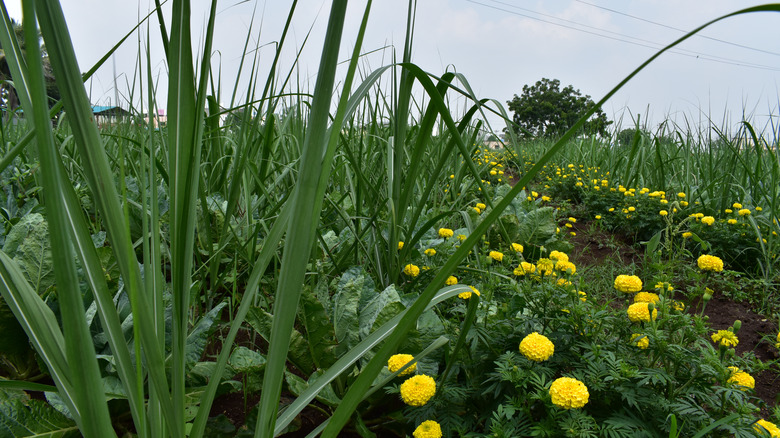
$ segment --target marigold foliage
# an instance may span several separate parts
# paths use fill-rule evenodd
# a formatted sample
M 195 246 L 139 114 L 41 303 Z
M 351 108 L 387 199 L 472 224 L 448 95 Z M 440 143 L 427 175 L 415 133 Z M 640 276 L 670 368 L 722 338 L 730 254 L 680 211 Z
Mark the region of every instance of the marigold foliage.
M 446 228 L 439 228 L 438 233 L 439 237 L 446 238 L 444 239 L 449 238 L 453 236 L 454 234 L 453 230 Z
M 551 384 L 549 391 L 553 404 L 564 409 L 580 408 L 587 404 L 589 399 L 589 394 L 586 385 L 580 381 L 576 379 L 568 377 L 560 377 Z
M 636 276 L 632 275 L 624 275 L 622 274 L 617 276 L 614 282 L 614 286 L 616 290 L 627 293 L 632 293 L 641 291 L 642 287 L 642 282 L 640 278 Z
M 723 261 L 719 257 L 710 255 L 701 255 L 697 261 L 698 268 L 704 271 L 720 272 L 723 271 Z
M 746 391 L 748 389 L 753 389 L 755 386 L 755 379 L 747 373 L 740 369 L 736 367 L 730 366 L 729 369 L 732 373 L 727 382 L 738 386 L 740 390 Z
M 407 405 L 414 406 L 423 406 L 436 394 L 436 383 L 432 377 L 425 375 L 416 375 L 406 380 L 400 387 L 400 391 L 402 399 Z
M 550 358 L 554 352 L 554 345 L 546 336 L 542 335 L 537 332 L 533 332 L 525 337 L 521 342 L 519 346 L 520 351 L 527 359 L 537 362 L 541 362 Z
M 649 308 L 649 303 L 645 302 L 641 302 L 632 304 L 628 307 L 627 312 L 629 319 L 633 322 L 649 322 L 651 319 Z M 653 309 L 652 316 L 652 320 L 655 320 L 657 317 L 657 309 Z
M 774 423 L 767 421 L 763 419 L 759 419 L 754 426 L 754 429 L 761 434 L 762 437 L 780 438 L 780 429 Z
M 405 275 L 415 278 L 414 277 L 418 276 L 420 272 L 420 268 L 417 266 L 413 264 L 408 264 L 404 267 L 403 271 Z
M 409 362 L 413 360 L 413 356 L 409 354 L 397 354 L 390 357 L 388 361 L 388 368 L 390 372 L 394 373 L 400 369 Z M 398 375 L 402 376 L 414 373 L 416 370 L 417 363 L 414 363 Z
M 414 430 L 413 435 L 414 438 L 442 438 L 442 433 L 441 426 L 436 421 L 428 420 L 423 422 Z
M 659 303 L 660 299 L 659 295 L 654 293 L 648 292 L 640 292 L 635 295 L 634 300 L 635 303 L 643 302 L 648 303 L 652 302 L 653 303 Z
M 717 332 L 712 334 L 711 338 L 713 342 L 726 347 L 736 347 L 738 344 L 738 338 L 734 332 L 727 330 L 718 330 Z

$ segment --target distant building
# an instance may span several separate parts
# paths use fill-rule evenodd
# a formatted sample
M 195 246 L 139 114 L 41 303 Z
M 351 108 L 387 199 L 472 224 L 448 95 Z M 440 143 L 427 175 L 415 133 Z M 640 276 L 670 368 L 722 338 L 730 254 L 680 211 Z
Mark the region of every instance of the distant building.
M 161 127 L 165 127 L 167 124 L 167 116 L 164 109 L 158 109 L 156 114 L 155 114 L 150 117 L 148 113 L 143 115 L 143 120 L 144 118 L 145 123 L 150 124 L 156 129 Z
M 93 105 L 92 109 L 96 124 L 100 127 L 113 126 L 122 121 L 126 121 L 131 116 L 129 112 L 117 106 L 105 106 Z

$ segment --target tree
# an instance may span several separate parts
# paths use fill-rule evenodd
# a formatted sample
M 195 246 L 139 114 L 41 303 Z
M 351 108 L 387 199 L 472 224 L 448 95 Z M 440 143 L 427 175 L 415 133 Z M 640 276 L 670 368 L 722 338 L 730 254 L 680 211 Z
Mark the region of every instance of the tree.
M 10 112 L 16 109 L 20 105 L 17 94 L 11 83 L 12 79 L 4 49 L 0 43 L 0 107 Z M 60 99 L 60 93 L 56 85 L 50 62 L 45 47 L 41 42 L 41 36 L 39 32 L 37 42 L 41 47 L 41 53 L 43 56 L 43 63 L 47 94 L 49 96 L 50 106 Z M 26 55 L 26 44 L 22 24 L 12 19 L 11 24 L 22 55 Z
M 513 121 L 519 126 L 516 130 L 520 136 L 532 136 L 555 137 L 563 134 L 589 109 L 595 105 L 589 95 L 583 96 L 579 90 L 575 90 L 571 85 L 561 89 L 559 80 L 543 78 L 532 86 L 524 85 L 521 97 L 515 94 L 513 99 L 507 102 L 510 110 L 514 112 Z M 583 126 L 582 134 L 607 136 L 607 127 L 613 121 L 608 121 L 605 113 L 599 107 Z

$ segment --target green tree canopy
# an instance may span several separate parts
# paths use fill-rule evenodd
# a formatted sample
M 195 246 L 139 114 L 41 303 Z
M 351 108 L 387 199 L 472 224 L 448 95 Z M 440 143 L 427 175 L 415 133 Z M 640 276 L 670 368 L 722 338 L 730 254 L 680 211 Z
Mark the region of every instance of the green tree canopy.
M 514 112 L 513 120 L 518 126 L 517 131 L 519 135 L 553 137 L 562 135 L 589 109 L 595 104 L 589 95 L 582 95 L 580 91 L 569 85 L 561 89 L 559 80 L 543 78 L 531 86 L 527 85 L 523 86 L 522 96 L 515 95 L 513 99 L 507 102 L 509 109 Z M 607 136 L 607 126 L 613 122 L 608 120 L 605 113 L 599 107 L 583 127 L 583 134 Z
M 18 107 L 19 103 L 16 91 L 11 84 L 12 80 L 10 70 L 5 55 L 5 49 L 0 43 L 0 108 L 11 111 Z M 50 106 L 60 99 L 60 93 L 55 82 L 53 73 L 45 47 L 42 43 L 40 33 L 39 33 L 37 42 L 40 46 L 43 57 L 43 63 L 47 93 L 50 99 Z M 26 49 L 27 43 L 25 40 L 23 28 L 21 23 L 11 19 L 11 23 L 13 28 L 16 39 L 23 54 L 26 54 Z

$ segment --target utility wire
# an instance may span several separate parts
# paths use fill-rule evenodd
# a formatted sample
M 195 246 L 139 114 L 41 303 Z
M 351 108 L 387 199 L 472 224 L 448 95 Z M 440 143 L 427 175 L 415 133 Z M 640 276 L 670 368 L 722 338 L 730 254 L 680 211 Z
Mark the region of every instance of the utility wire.
M 509 4 L 496 0 L 489 0 L 491 1 L 536 14 L 552 18 L 580 26 L 616 35 L 612 36 L 559 23 L 532 16 L 473 0 L 465 0 L 468 2 L 501 11 L 549 24 L 617 41 L 657 50 L 659 50 L 666 45 L 642 39 L 579 23 L 569 20 L 559 18 Z M 780 71 L 780 68 L 771 66 L 751 63 L 684 49 L 670 49 L 669 52 L 684 56 L 732 65 L 772 71 Z M 628 39 L 637 40 L 632 41 Z
M 626 13 L 592 3 L 581 0 L 574 0 L 580 3 L 594 7 L 631 18 L 658 26 L 684 33 L 688 32 L 686 30 L 675 27 Z M 776 56 L 780 56 L 780 53 L 748 46 L 700 34 L 696 34 L 696 36 L 702 38 L 745 49 Z

